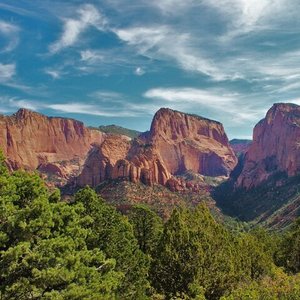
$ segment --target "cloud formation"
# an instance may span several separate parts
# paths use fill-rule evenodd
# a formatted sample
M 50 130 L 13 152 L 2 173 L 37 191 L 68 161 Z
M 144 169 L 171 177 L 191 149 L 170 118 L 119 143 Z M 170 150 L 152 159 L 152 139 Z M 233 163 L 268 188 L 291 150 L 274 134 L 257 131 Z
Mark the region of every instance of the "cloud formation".
M 4 83 L 9 81 L 12 80 L 16 73 L 16 67 L 15 63 L 9 64 L 4 64 L 0 63 L 0 82 Z
M 90 27 L 93 27 L 99 30 L 104 30 L 106 24 L 106 20 L 100 13 L 94 5 L 88 4 L 84 4 L 78 8 L 77 13 L 77 18 L 72 18 L 64 19 L 64 24 L 63 31 L 60 38 L 55 42 L 49 46 L 49 50 L 51 54 L 55 54 L 63 49 L 71 46 L 75 44 L 78 40 L 81 34 L 85 31 Z
M 7 42 L 5 46 L 0 50 L 0 52 L 9 52 L 16 48 L 17 44 L 18 46 L 19 38 L 19 34 L 20 28 L 17 26 L 13 24 L 6 22 L 0 20 L 0 35 L 4 36 Z

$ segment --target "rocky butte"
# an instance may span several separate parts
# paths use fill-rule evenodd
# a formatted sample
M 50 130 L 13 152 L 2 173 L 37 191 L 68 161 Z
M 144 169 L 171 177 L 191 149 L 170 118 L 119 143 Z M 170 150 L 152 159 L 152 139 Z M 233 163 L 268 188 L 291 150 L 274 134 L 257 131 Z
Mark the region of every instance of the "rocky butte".
M 75 120 L 63 118 L 49 117 L 43 115 L 26 109 L 20 109 L 18 112 L 10 116 L 0 116 L 0 132 L 1 148 L 7 158 L 8 166 L 12 169 L 23 168 L 29 170 L 33 170 L 37 169 L 44 173 L 66 179 L 77 174 L 82 166 L 89 151 L 94 143 L 101 144 L 104 139 L 104 134 L 98 131 L 86 128 L 83 123 Z
M 193 115 L 183 113 L 162 107 L 154 116 L 150 131 L 141 135 L 137 139 L 131 140 L 123 136 L 108 135 L 102 144 L 93 147 L 87 158 L 82 172 L 76 180 L 75 185 L 82 186 L 86 185 L 95 186 L 108 179 L 123 178 L 132 182 L 141 182 L 148 185 L 157 183 L 168 186 L 172 190 L 186 189 L 186 183 L 175 177 L 189 171 L 208 176 L 228 176 L 237 163 L 236 156 L 231 148 L 221 123 Z
M 293 104 L 278 103 L 272 106 L 267 113 L 265 118 L 263 119 L 255 126 L 253 134 L 253 141 L 246 154 L 241 172 L 238 177 L 235 186 L 248 189 L 259 185 L 265 181 L 271 176 L 279 172 L 285 173 L 290 177 L 300 174 L 300 106 Z

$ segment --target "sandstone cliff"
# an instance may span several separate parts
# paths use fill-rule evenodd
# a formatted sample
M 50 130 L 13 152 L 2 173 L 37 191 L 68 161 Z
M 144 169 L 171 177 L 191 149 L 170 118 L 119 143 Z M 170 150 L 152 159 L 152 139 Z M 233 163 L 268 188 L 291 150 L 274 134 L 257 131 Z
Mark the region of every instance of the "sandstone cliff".
M 176 177 L 189 172 L 209 176 L 228 176 L 230 172 L 236 165 L 236 157 L 230 146 L 222 125 L 218 122 L 168 109 L 160 109 L 154 116 L 150 131 L 133 140 L 126 136 L 115 134 L 106 134 L 99 131 L 86 128 L 81 122 L 70 119 L 48 117 L 22 108 L 14 116 L 0 116 L 0 130 L 1 147 L 7 158 L 7 162 L 11 169 L 23 168 L 30 170 L 38 170 L 46 175 L 48 179 L 58 185 L 62 185 L 68 182 L 74 186 L 96 186 L 107 179 L 123 179 L 133 182 L 141 182 L 147 185 L 158 184 L 165 185 L 172 190 L 199 189 L 203 184 Z
M 253 134 L 253 142 L 245 156 L 245 158 L 241 172 L 236 181 L 236 187 L 243 187 L 248 189 L 257 186 L 274 174 L 278 172 L 283 172 L 290 176 L 300 174 L 300 106 L 293 104 L 286 104 L 280 103 L 273 105 L 271 109 L 267 112 L 266 117 L 255 126 Z
M 9 116 L 0 116 L 0 146 L 4 154 L 7 158 L 7 163 L 11 169 L 23 168 L 29 170 L 33 170 L 38 169 L 43 172 L 57 176 L 67 178 L 79 171 L 85 160 L 87 154 L 91 148 L 92 143 L 102 143 L 105 135 L 98 131 L 91 130 L 85 127 L 82 122 L 70 119 L 63 118 L 49 117 L 24 109 L 20 109 L 16 114 Z
M 162 108 L 155 115 L 151 127 L 149 139 L 159 153 L 167 168 L 171 174 L 178 175 L 188 170 L 191 170 L 197 173 L 209 176 L 227 176 L 236 164 L 236 158 L 230 146 L 222 124 L 218 122 L 207 119 L 194 115 L 186 114 L 168 109 Z
M 183 189 L 187 186 L 194 189 L 197 187 L 188 185 L 180 179 L 175 179 L 174 176 L 183 174 L 184 172 L 189 171 L 209 176 L 227 176 L 236 164 L 236 157 L 229 145 L 227 137 L 221 124 L 217 122 L 192 115 L 182 113 L 168 109 L 160 109 L 155 115 L 152 123 L 150 132 L 141 136 L 133 141 L 123 136 L 108 136 L 102 144 L 93 148 L 90 152 L 81 174 L 77 179 L 76 184 L 80 186 L 88 185 L 95 186 L 107 179 L 123 178 L 132 182 L 142 182 L 148 185 L 156 183 L 166 185 L 174 190 L 179 189 Z

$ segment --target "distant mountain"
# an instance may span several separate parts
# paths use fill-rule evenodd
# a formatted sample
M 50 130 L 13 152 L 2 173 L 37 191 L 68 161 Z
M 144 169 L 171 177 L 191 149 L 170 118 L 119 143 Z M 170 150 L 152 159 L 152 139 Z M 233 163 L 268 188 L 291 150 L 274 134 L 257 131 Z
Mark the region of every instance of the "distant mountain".
M 240 156 L 241 154 L 245 154 L 249 148 L 252 142 L 252 140 L 246 139 L 231 139 L 229 143 L 232 148 L 237 156 Z
M 133 138 L 137 138 L 141 133 L 141 132 L 123 127 L 116 125 L 112 124 L 114 125 L 104 125 L 97 127 L 91 127 L 92 129 L 96 129 L 108 134 L 118 134 L 127 136 L 133 139 Z

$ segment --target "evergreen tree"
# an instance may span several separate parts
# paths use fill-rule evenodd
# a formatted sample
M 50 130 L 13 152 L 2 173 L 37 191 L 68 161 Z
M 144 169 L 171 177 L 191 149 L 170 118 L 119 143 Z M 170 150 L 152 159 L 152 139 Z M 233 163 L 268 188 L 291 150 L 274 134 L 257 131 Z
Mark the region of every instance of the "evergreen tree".
M 87 248 L 86 239 L 89 233 L 86 225 L 92 221 L 89 217 L 84 218 L 80 217 L 84 209 L 82 203 L 71 206 L 66 203 L 54 200 L 55 196 L 50 203 L 47 190 L 40 178 L 36 175 L 19 171 L 9 175 L 1 164 L 0 187 L 0 287 L 1 299 L 114 299 L 116 291 L 119 287 L 124 274 L 114 271 L 116 263 L 114 259 L 107 259 L 102 251 L 96 248 Z
M 134 205 L 131 210 L 128 216 L 130 222 L 133 226 L 135 236 L 138 242 L 139 247 L 144 253 L 148 254 L 152 254 L 157 246 L 160 236 L 162 232 L 162 226 L 163 226 L 161 218 L 153 211 L 145 205 Z
M 149 286 L 147 279 L 149 266 L 149 259 L 139 248 L 133 233 L 133 229 L 127 218 L 118 213 L 115 209 L 104 202 L 96 193 L 92 188 L 86 187 L 75 194 L 75 203 L 82 203 L 85 209 L 82 216 L 90 216 L 92 220 L 88 228 L 92 229 L 88 238 L 88 247 L 92 249 L 96 247 L 103 251 L 108 258 L 112 258 L 116 260 L 116 270 L 124 274 L 118 293 L 119 297 L 123 299 L 140 299 L 144 298 L 145 293 Z
M 165 294 L 167 298 L 179 296 L 182 297 L 187 296 L 191 298 L 202 297 L 203 292 L 207 299 L 218 299 L 224 292 L 232 287 L 236 281 L 236 273 L 234 261 L 235 253 L 235 249 L 231 245 L 231 237 L 227 231 L 213 219 L 205 205 L 199 205 L 194 211 L 185 209 L 178 209 L 174 211 L 170 219 L 166 222 L 162 236 L 151 269 L 151 277 L 153 285 L 159 292 Z
M 289 272 L 296 273 L 300 272 L 300 218 L 298 218 L 292 225 L 290 229 L 286 232 L 283 238 L 281 243 L 280 248 L 277 254 L 277 263 L 285 268 Z

